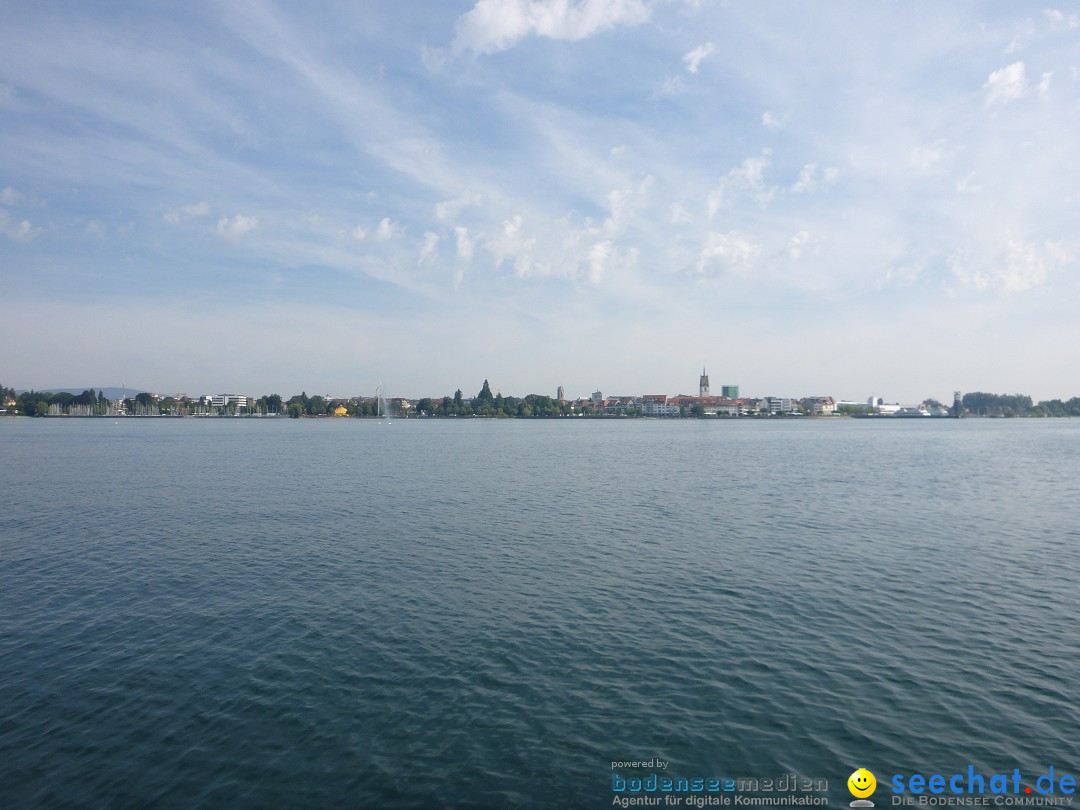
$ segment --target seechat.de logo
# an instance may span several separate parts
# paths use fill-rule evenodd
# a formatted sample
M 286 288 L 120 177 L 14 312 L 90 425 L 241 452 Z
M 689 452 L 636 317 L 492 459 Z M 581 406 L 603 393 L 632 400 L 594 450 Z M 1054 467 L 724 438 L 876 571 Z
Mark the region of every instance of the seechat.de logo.
M 875 807 L 874 803 L 867 799 L 872 795 L 876 789 L 877 784 L 875 776 L 869 771 L 864 768 L 860 768 L 851 774 L 847 782 L 848 788 L 855 800 L 850 803 L 849 807 Z

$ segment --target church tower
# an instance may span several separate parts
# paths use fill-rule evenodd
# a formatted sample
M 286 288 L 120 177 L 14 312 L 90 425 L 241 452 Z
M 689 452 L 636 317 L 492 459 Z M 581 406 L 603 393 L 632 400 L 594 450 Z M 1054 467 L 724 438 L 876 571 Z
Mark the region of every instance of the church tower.
M 700 376 L 699 385 L 699 396 L 704 397 L 709 396 L 709 379 L 703 366 L 702 376 Z

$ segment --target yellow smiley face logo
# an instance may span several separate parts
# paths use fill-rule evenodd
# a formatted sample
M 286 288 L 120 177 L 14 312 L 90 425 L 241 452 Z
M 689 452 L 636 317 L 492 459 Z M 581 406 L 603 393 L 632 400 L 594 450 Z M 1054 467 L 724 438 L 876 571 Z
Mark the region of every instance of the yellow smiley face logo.
M 852 795 L 858 798 L 865 798 L 873 794 L 876 788 L 876 779 L 872 773 L 864 768 L 860 768 L 851 774 L 848 780 L 848 788 Z

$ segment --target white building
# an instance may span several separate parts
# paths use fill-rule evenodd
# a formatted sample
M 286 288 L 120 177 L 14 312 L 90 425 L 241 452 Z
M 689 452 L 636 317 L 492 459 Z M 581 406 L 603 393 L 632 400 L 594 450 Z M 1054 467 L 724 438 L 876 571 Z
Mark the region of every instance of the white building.
M 222 408 L 227 407 L 230 403 L 235 403 L 238 409 L 249 407 L 250 402 L 250 398 L 244 395 L 230 394 L 221 394 L 217 395 L 203 395 L 200 399 L 200 405 L 210 407 L 217 407 Z

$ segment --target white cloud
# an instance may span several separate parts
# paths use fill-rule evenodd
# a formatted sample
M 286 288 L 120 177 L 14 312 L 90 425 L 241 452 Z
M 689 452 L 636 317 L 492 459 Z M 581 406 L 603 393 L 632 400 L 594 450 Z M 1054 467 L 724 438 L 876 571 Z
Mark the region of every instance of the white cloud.
M 919 146 L 912 148 L 909 157 L 909 165 L 913 168 L 925 171 L 941 161 L 945 158 L 952 155 L 954 150 L 948 150 L 946 139 L 939 139 L 929 146 Z
M 671 211 L 669 221 L 673 224 L 685 224 L 693 221 L 693 217 L 685 207 L 680 203 L 676 203 L 671 206 Z
M 418 257 L 418 265 L 430 265 L 436 257 L 439 237 L 435 232 L 426 231 L 422 242 Z
M 610 153 L 611 157 L 616 158 L 621 158 L 625 155 L 627 148 L 626 144 L 622 144 L 611 148 Z
M 257 229 L 260 225 L 258 220 L 255 216 L 237 215 L 231 218 L 223 217 L 218 220 L 216 229 L 218 234 L 230 239 L 237 238 Z
M 805 230 L 801 230 L 792 237 L 788 251 L 790 258 L 797 260 L 801 258 L 810 240 L 810 236 L 809 232 Z
M 0 210 L 0 232 L 13 241 L 26 242 L 30 241 L 36 237 L 40 232 L 40 228 L 35 228 L 27 218 L 17 222 L 11 218 L 7 211 Z
M 209 214 L 210 210 L 208 203 L 204 201 L 198 203 L 186 205 L 179 208 L 168 211 L 164 214 L 165 221 L 171 224 L 178 224 L 188 219 L 205 216 Z
M 614 254 L 614 246 L 612 240 L 607 240 L 593 244 L 588 252 L 588 281 L 593 284 L 599 284 L 608 268 L 608 264 Z
M 482 197 L 479 193 L 472 191 L 466 191 L 460 198 L 444 201 L 436 204 L 435 209 L 435 213 L 438 220 L 443 221 L 451 220 L 456 218 L 464 207 L 479 205 L 482 201 Z
M 1042 74 L 1040 82 L 1038 86 L 1038 92 L 1041 96 L 1045 96 L 1049 93 L 1052 76 L 1052 72 L 1047 72 Z
M 762 125 L 771 130 L 778 130 L 785 126 L 790 121 L 793 110 L 789 109 L 781 115 L 774 114 L 772 111 L 766 111 L 762 114 L 761 121 Z
M 447 55 L 444 49 L 430 47 L 424 44 L 421 48 L 421 61 L 424 67 L 431 73 L 439 73 L 445 68 L 447 61 Z
M 384 218 L 379 222 L 374 235 L 374 240 L 380 242 L 387 241 L 401 235 L 404 231 L 403 226 L 393 222 L 388 218 Z
M 369 231 L 361 226 L 357 226 L 351 233 L 355 239 L 362 242 L 377 243 L 386 242 L 392 239 L 396 238 L 404 233 L 404 227 L 397 223 L 393 222 L 388 218 L 383 218 L 373 231 Z
M 749 268 L 760 252 L 760 248 L 737 231 L 724 233 L 710 233 L 705 247 L 701 250 L 693 271 L 699 275 L 714 275 Z
M 648 176 L 636 187 L 612 190 L 607 197 L 609 215 L 604 221 L 600 229 L 592 229 L 591 233 L 600 233 L 606 236 L 619 236 L 625 231 L 630 220 L 644 205 L 653 181 L 652 176 Z
M 1064 254 L 1058 246 L 1048 242 L 1041 251 L 1035 244 L 1014 240 L 1008 240 L 1006 247 L 1004 258 L 997 271 L 1002 291 L 1006 293 L 1020 292 L 1045 283 L 1050 268 L 1054 267 L 1064 259 Z
M 92 220 L 87 224 L 83 234 L 84 238 L 91 238 L 99 240 L 104 239 L 106 233 L 104 225 L 99 220 Z
M 683 92 L 684 88 L 683 76 L 677 75 L 666 79 L 660 87 L 649 97 L 654 100 L 664 96 L 673 96 Z
M 921 277 L 924 269 L 921 263 L 916 262 L 912 264 L 891 266 L 887 269 L 881 282 L 879 288 L 887 286 L 892 286 L 907 287 L 916 283 Z
M 766 186 L 764 180 L 764 171 L 770 163 L 771 149 L 764 149 L 760 156 L 746 158 L 738 168 L 731 170 L 714 190 L 707 196 L 707 215 L 709 220 L 713 219 L 723 205 L 731 200 L 731 192 L 748 191 L 759 206 L 765 207 L 775 194 L 776 188 Z
M 14 206 L 20 204 L 25 200 L 25 196 L 10 186 L 8 186 L 0 190 L 0 203 L 9 206 Z
M 1007 236 L 1004 242 L 995 246 L 970 248 L 959 251 L 949 258 L 949 265 L 954 275 L 965 285 L 979 292 L 995 291 L 1005 294 L 1019 293 L 1045 284 L 1050 274 L 1067 264 L 1072 259 L 1060 244 L 1048 241 L 1040 245 Z
M 536 244 L 536 238 L 524 236 L 523 229 L 524 221 L 522 215 L 518 214 L 503 223 L 502 231 L 497 237 L 487 239 L 484 246 L 493 254 L 495 268 L 500 267 L 507 258 L 513 258 L 515 262 L 515 271 L 520 276 L 526 275 L 530 272 L 532 264 L 531 253 Z
M 683 61 L 686 71 L 692 74 L 696 74 L 703 60 L 716 51 L 715 45 L 711 42 L 707 42 L 689 51 L 683 57 Z
M 812 193 L 823 189 L 835 183 L 839 173 L 835 167 L 827 167 L 819 172 L 816 162 L 802 166 L 798 180 L 789 188 L 794 193 Z
M 1049 9 L 1044 12 L 1045 16 L 1051 29 L 1062 31 L 1069 31 L 1077 29 L 1080 25 L 1080 16 L 1074 13 L 1067 16 L 1059 10 L 1055 9 Z
M 998 103 L 1004 104 L 1019 99 L 1025 94 L 1027 87 L 1025 71 L 1025 66 L 1023 62 L 1016 62 L 991 73 L 983 87 L 987 105 Z
M 521 39 L 531 34 L 554 39 L 575 41 L 584 39 L 618 25 L 637 25 L 649 18 L 649 10 L 643 0 L 556 0 L 478 0 L 473 8 L 458 20 L 453 48 L 458 51 L 467 50 L 477 53 L 491 53 L 508 49 Z
M 6 186 L 0 192 L 0 204 L 11 207 L 24 206 L 39 208 L 46 208 L 46 201 L 39 199 L 27 195 L 10 186 Z
M 972 172 L 956 183 L 956 190 L 961 193 L 979 193 L 983 188 L 975 181 L 976 173 Z
M 471 262 L 475 254 L 475 244 L 466 227 L 455 227 L 456 251 L 458 258 L 467 263 Z

